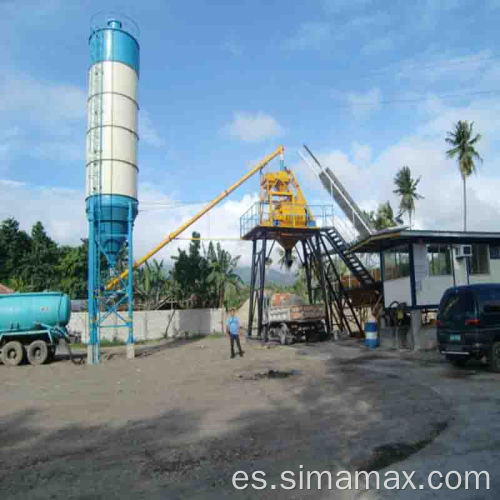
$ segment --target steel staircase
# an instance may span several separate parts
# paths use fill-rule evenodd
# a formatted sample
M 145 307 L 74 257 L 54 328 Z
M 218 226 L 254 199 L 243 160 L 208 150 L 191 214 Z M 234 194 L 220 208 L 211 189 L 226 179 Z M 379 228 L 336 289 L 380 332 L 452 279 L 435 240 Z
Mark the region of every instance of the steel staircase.
M 338 254 L 355 278 L 359 281 L 362 286 L 369 286 L 376 283 L 375 279 L 365 267 L 357 256 L 353 253 L 349 251 L 349 247 L 347 243 L 338 231 L 334 227 L 330 227 L 323 230 L 326 237 L 331 246 L 334 253 Z

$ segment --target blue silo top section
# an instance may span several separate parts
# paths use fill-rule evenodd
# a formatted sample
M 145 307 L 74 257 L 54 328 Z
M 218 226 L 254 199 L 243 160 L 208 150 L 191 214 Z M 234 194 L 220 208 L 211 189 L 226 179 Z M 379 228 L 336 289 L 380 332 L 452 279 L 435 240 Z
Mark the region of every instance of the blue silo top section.
M 124 63 L 131 67 L 139 74 L 139 45 L 136 39 L 130 34 L 122 29 L 122 25 L 120 21 L 114 19 L 108 21 L 107 26 L 93 31 L 89 41 L 90 47 L 91 65 L 103 61 L 116 61 Z

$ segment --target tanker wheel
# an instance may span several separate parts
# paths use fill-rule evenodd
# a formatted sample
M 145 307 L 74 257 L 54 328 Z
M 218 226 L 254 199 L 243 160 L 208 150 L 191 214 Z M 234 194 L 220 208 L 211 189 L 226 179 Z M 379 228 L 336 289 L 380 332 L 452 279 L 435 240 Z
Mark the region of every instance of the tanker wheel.
M 3 346 L 2 349 L 1 359 L 4 365 L 9 366 L 16 366 L 22 363 L 24 356 L 24 347 L 20 342 L 16 341 L 10 341 Z
M 30 343 L 27 349 L 27 354 L 28 360 L 31 365 L 41 365 L 47 362 L 49 355 L 49 350 L 48 346 L 46 342 L 42 340 L 37 340 Z
M 51 346 L 50 345 L 49 350 L 48 362 L 52 362 L 55 358 L 56 350 L 56 346 Z

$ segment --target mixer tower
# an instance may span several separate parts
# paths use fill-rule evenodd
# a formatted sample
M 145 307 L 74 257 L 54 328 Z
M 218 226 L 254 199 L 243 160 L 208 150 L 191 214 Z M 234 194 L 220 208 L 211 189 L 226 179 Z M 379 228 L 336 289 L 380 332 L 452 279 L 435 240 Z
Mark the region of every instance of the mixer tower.
M 324 306 L 324 321 L 327 334 L 334 332 L 345 332 L 349 334 L 361 330 L 361 325 L 348 296 L 342 285 L 337 267 L 333 257 L 337 252 L 332 248 L 330 233 L 333 213 L 330 206 L 309 206 L 293 172 L 285 167 L 281 152 L 280 170 L 276 172 L 268 172 L 262 175 L 260 183 L 260 201 L 252 206 L 240 219 L 240 237 L 252 241 L 252 251 L 248 329 L 248 337 L 253 335 L 254 320 L 257 319 L 257 336 L 265 341 L 264 316 L 266 270 L 275 242 L 282 247 L 284 264 L 290 268 L 293 262 L 293 250 L 305 272 L 309 304 L 322 303 Z

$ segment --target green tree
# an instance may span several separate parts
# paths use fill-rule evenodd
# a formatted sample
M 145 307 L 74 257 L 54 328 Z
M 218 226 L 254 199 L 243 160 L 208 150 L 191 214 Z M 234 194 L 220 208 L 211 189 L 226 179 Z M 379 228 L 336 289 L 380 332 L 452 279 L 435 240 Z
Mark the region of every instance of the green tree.
M 232 257 L 229 252 L 221 248 L 220 242 L 218 243 L 214 251 L 208 253 L 211 260 L 208 261 L 208 266 L 209 272 L 207 276 L 207 282 L 211 287 L 217 300 L 218 307 L 222 308 L 225 304 L 225 299 L 227 295 L 234 296 L 241 287 L 243 283 L 240 277 L 235 272 L 240 256 Z
M 15 278 L 19 278 L 18 283 L 23 283 L 23 291 L 28 285 L 25 280 L 20 279 L 22 264 L 30 250 L 30 238 L 28 234 L 19 228 L 19 222 L 12 217 L 3 221 L 0 226 L 0 281 L 6 282 Z
M 424 197 L 417 193 L 417 187 L 420 181 L 420 177 L 416 180 L 412 178 L 410 168 L 407 166 L 403 166 L 397 173 L 394 179 L 394 183 L 397 187 L 393 192 L 401 197 L 400 204 L 400 214 L 408 213 L 410 230 L 412 226 L 412 214 L 415 210 L 415 201 L 423 198 Z
M 474 147 L 481 138 L 481 134 L 476 134 L 473 138 L 473 128 L 474 122 L 462 121 L 458 121 L 455 125 L 455 129 L 449 132 L 445 140 L 453 147 L 445 152 L 449 159 L 457 157 L 459 170 L 463 181 L 463 230 L 467 231 L 467 211 L 466 188 L 466 179 L 474 172 L 476 172 L 475 160 L 484 161 Z
M 307 284 L 305 268 L 301 265 L 295 275 L 295 281 L 291 288 L 292 293 L 297 295 L 307 301 L 308 299 L 308 295 Z
M 135 285 L 136 295 L 140 300 L 144 309 L 149 310 L 154 310 L 159 308 L 167 300 L 171 297 L 171 292 L 169 280 L 165 269 L 163 260 L 159 261 L 155 259 L 148 262 L 142 267 L 135 272 Z
M 187 252 L 181 249 L 178 250 L 178 255 L 171 258 L 174 260 L 174 266 L 171 272 L 172 279 L 181 286 L 176 287 L 176 300 L 186 300 L 197 296 L 199 302 L 203 301 L 207 293 L 207 287 L 206 278 L 208 274 L 208 262 L 203 256 L 200 251 L 200 234 L 196 232 L 192 232 L 192 239 Z
M 54 287 L 70 295 L 72 299 L 87 299 L 88 247 L 88 240 L 83 240 L 82 244 L 76 247 L 65 246 L 60 249 L 60 258 L 54 269 L 57 276 L 59 276 L 59 284 Z
M 378 207 L 376 212 L 373 211 L 369 212 L 363 211 L 368 218 L 371 224 L 375 230 L 381 230 L 386 229 L 397 226 L 401 221 L 397 216 L 395 219 L 394 213 L 389 201 L 384 203 L 380 203 Z
M 54 270 L 60 258 L 60 251 L 57 245 L 47 234 L 42 223 L 39 221 L 32 226 L 30 238 L 30 248 L 24 259 L 21 263 L 21 271 L 19 276 L 25 280 L 34 291 L 41 291 L 57 288 L 59 281 L 59 277 Z

